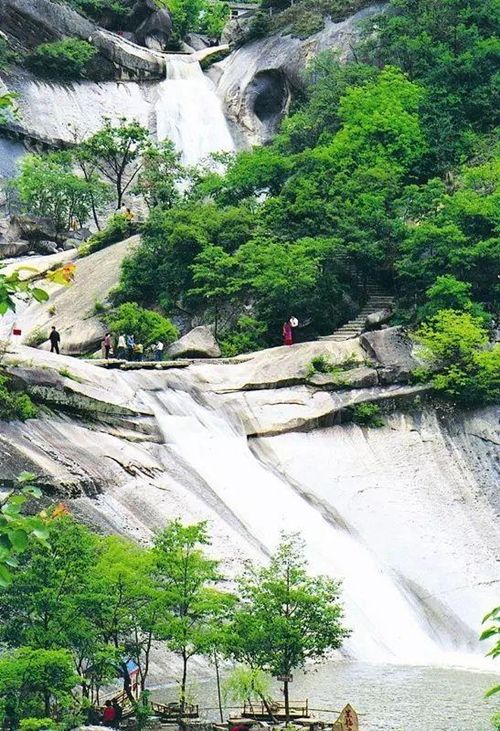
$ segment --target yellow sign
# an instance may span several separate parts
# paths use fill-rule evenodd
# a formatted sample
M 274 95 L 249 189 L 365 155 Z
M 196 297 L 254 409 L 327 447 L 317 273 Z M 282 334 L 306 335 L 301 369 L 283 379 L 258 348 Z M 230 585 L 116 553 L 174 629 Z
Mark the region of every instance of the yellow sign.
M 358 716 L 355 710 L 348 704 L 343 710 L 337 720 L 333 725 L 332 731 L 359 731 Z

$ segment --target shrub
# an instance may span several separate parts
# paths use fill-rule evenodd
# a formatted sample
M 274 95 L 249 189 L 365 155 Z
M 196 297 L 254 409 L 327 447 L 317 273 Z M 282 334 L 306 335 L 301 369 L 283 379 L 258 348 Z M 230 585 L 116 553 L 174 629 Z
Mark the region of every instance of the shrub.
M 263 337 L 267 329 L 264 323 L 250 316 L 243 316 L 238 319 L 236 328 L 232 331 L 228 333 L 220 343 L 221 350 L 223 357 L 233 357 L 240 354 L 259 350 L 265 346 Z
M 52 718 L 26 718 L 20 720 L 19 727 L 20 731 L 42 731 L 46 729 L 51 731 L 56 729 L 57 725 Z
M 62 40 L 40 44 L 26 59 L 26 64 L 31 70 L 40 75 L 60 79 L 78 79 L 87 77 L 88 66 L 98 51 L 89 43 L 80 39 L 68 38 Z
M 15 52 L 11 49 L 9 44 L 6 39 L 0 36 L 0 69 L 5 69 L 17 60 L 17 56 Z
M 371 402 L 363 402 L 365 403 L 360 403 L 348 408 L 348 412 L 353 422 L 358 424 L 376 428 L 381 427 L 385 424 L 381 416 L 381 411 L 379 405 Z
M 487 332 L 480 319 L 467 312 L 460 312 L 453 310 L 442 310 L 421 326 L 412 337 L 422 347 L 421 356 L 435 373 L 432 382 L 435 389 L 458 404 L 472 406 L 492 402 L 500 397 L 500 344 L 488 349 L 488 341 Z
M 5 374 L 0 374 L 0 419 L 7 421 L 18 419 L 24 421 L 30 418 L 36 418 L 38 410 L 31 400 L 27 393 L 13 391 L 10 379 Z
M 156 312 L 142 308 L 134 302 L 128 302 L 119 306 L 116 311 L 106 318 L 107 325 L 114 333 L 129 333 L 134 335 L 136 342 L 148 346 L 159 340 L 168 345 L 179 337 L 178 329 L 169 319 Z
M 307 371 L 307 377 L 314 375 L 316 373 L 322 373 L 324 374 L 333 372 L 334 366 L 331 362 L 327 357 L 323 355 L 319 355 L 312 358 L 309 364 Z
M 25 340 L 25 345 L 32 347 L 37 347 L 48 340 L 48 332 L 39 326 L 36 326 L 30 333 Z
M 116 213 L 109 218 L 105 228 L 91 236 L 79 249 L 80 256 L 86 256 L 90 254 L 101 250 L 113 244 L 123 240 L 130 235 L 130 223 L 124 214 Z

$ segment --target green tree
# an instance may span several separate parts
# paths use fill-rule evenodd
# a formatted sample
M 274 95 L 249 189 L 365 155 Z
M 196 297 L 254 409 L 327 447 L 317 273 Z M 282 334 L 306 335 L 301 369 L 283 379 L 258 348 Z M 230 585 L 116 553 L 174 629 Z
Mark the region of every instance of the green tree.
M 59 79 L 79 79 L 87 77 L 89 65 L 97 53 L 97 49 L 89 42 L 75 38 L 66 38 L 61 40 L 40 44 L 26 57 L 25 62 L 28 67 L 38 75 Z
M 14 489 L 10 489 L 2 497 L 0 504 L 0 586 L 4 588 L 10 585 L 12 578 L 11 570 L 18 566 L 19 557 L 28 547 L 32 541 L 45 545 L 48 537 L 47 527 L 42 517 L 36 516 L 25 516 L 22 512 L 23 507 L 30 498 L 37 498 L 41 496 L 41 491 L 33 484 L 34 475 L 23 471 L 18 477 Z
M 253 668 L 249 666 L 240 665 L 234 668 L 225 680 L 223 688 L 225 697 L 233 701 L 240 703 L 247 703 L 251 710 L 254 700 L 261 701 L 268 710 L 272 719 L 271 704 L 272 697 L 271 686 L 271 677 L 258 668 Z
M 332 650 L 339 648 L 349 633 L 343 626 L 343 611 L 339 600 L 340 590 L 338 582 L 324 576 L 309 576 L 304 555 L 304 543 L 296 533 L 288 536 L 283 535 L 279 546 L 266 567 L 249 566 L 239 582 L 239 590 L 242 600 L 234 616 L 232 655 L 238 660 L 246 662 L 253 668 L 259 668 L 275 676 L 283 676 L 286 723 L 289 723 L 289 677 L 294 669 L 302 668 L 308 659 L 319 660 Z
M 129 122 L 123 117 L 116 127 L 110 119 L 105 120 L 103 128 L 95 133 L 81 144 L 80 157 L 86 160 L 88 164 L 92 164 L 101 175 L 112 184 L 116 192 L 116 204 L 118 209 L 122 206 L 123 196 L 131 187 L 144 165 L 142 156 L 149 144 L 149 135 L 148 130 L 137 122 Z
M 433 371 L 432 382 L 435 389 L 455 402 L 471 406 L 496 401 L 500 395 L 500 345 L 496 344 L 487 350 L 488 336 L 482 320 L 475 318 L 471 313 L 452 310 L 441 310 L 414 333 L 413 338 L 422 347 L 421 355 Z
M 180 155 L 176 151 L 174 145 L 169 139 L 159 143 L 149 145 L 143 152 L 143 166 L 137 180 L 136 192 L 143 196 L 149 208 L 158 206 L 164 209 L 170 209 L 180 199 L 179 184 L 186 176 L 186 172 L 180 162 Z
M 87 180 L 73 173 L 71 155 L 65 151 L 39 155 L 26 155 L 20 163 L 20 174 L 12 183 L 25 210 L 30 214 L 50 218 L 54 223 L 57 233 L 67 230 L 73 215 L 82 225 L 87 221 L 93 206 L 98 208 L 108 200 L 107 186 L 95 176 Z
M 161 339 L 165 344 L 169 344 L 179 337 L 178 329 L 172 324 L 170 320 L 156 312 L 142 308 L 134 302 L 128 302 L 120 305 L 107 319 L 108 325 L 113 332 L 118 333 L 129 333 L 134 334 L 136 341 L 148 346 Z
M 495 641 L 491 649 L 487 654 L 494 659 L 497 659 L 500 655 L 500 607 L 496 607 L 484 617 L 482 624 L 487 625 L 481 634 L 480 640 L 493 640 Z M 500 684 L 491 688 L 486 694 L 487 698 L 500 692 Z
M 213 641 L 213 629 L 233 602 L 231 595 L 216 588 L 223 578 L 219 570 L 218 561 L 208 558 L 204 550 L 210 543 L 205 522 L 184 526 L 178 519 L 170 523 L 155 539 L 154 553 L 155 559 L 155 581 L 163 594 L 166 608 L 161 634 L 170 649 L 180 656 L 182 663 L 182 674 L 180 682 L 180 711 L 182 716 L 186 703 L 187 676 L 189 660 L 196 654 L 210 652 Z
M 215 332 L 216 338 L 218 333 L 220 307 L 222 303 L 227 302 L 239 292 L 241 284 L 237 276 L 237 261 L 221 247 L 211 245 L 205 247 L 197 256 L 192 267 L 194 288 L 188 294 L 201 296 L 213 309 L 214 313 Z
M 23 647 L 17 650 L 3 654 L 0 660 L 0 706 L 4 727 L 14 729 L 18 727 L 19 720 L 25 717 L 42 716 L 53 719 L 59 711 L 71 704 L 72 700 L 71 692 L 79 680 L 73 670 L 70 652 L 64 650 L 38 649 Z

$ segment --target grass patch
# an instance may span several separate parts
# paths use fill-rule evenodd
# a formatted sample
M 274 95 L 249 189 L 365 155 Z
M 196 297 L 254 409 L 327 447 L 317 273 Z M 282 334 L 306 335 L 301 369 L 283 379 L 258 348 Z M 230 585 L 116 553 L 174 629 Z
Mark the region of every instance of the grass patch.
M 384 426 L 384 422 L 381 416 L 381 410 L 379 405 L 372 402 L 363 402 L 347 408 L 347 411 L 352 421 L 357 424 L 374 428 L 378 428 Z
M 32 347 L 37 347 L 43 343 L 47 341 L 49 336 L 47 331 L 40 327 L 35 327 L 28 336 L 25 341 L 25 345 Z
M 22 421 L 36 417 L 38 413 L 38 409 L 27 393 L 13 388 L 11 379 L 5 374 L 0 374 L 0 420 L 9 421 L 18 419 Z
M 309 378 L 318 373 L 334 375 L 338 375 L 348 370 L 359 367 L 365 364 L 365 361 L 359 359 L 354 355 L 349 356 L 339 363 L 333 364 L 326 355 L 320 355 L 312 358 L 307 368 L 306 377 Z

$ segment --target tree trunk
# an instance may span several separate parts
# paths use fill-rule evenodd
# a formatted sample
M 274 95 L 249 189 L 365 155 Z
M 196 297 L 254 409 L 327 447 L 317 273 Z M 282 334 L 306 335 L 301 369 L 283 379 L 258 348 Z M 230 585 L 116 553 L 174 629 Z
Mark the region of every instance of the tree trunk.
M 285 710 L 285 725 L 288 725 L 290 720 L 289 697 L 289 684 L 287 680 L 285 680 L 283 690 L 284 694 Z
M 48 691 L 44 691 L 43 695 L 44 699 L 44 710 L 45 716 L 46 718 L 50 718 L 50 692 Z
M 217 690 L 219 711 L 220 715 L 220 720 L 222 724 L 224 721 L 222 702 L 221 689 L 219 668 L 217 652 L 214 649 L 214 662 L 216 674 Z
M 187 656 L 185 651 L 183 651 L 182 656 L 183 664 L 183 668 L 181 684 L 180 701 L 180 715 L 183 716 L 185 711 L 186 701 L 186 695 L 187 673 Z

